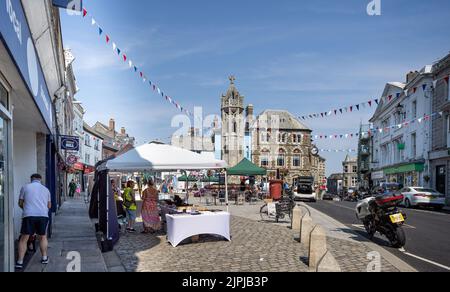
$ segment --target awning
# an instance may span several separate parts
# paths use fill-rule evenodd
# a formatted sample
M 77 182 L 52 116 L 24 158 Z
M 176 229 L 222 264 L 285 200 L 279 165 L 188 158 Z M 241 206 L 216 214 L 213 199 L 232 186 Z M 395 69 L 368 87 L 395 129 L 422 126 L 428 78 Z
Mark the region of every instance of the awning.
M 423 172 L 425 167 L 424 163 L 414 163 L 410 164 L 402 165 L 398 166 L 389 168 L 387 168 L 383 170 L 386 175 L 403 173 L 410 172 Z
M 244 176 L 249 176 L 266 175 L 267 171 L 263 168 L 261 168 L 257 166 L 247 159 L 245 158 L 246 159 L 242 160 L 239 164 L 234 167 L 227 170 L 227 174 L 229 175 Z

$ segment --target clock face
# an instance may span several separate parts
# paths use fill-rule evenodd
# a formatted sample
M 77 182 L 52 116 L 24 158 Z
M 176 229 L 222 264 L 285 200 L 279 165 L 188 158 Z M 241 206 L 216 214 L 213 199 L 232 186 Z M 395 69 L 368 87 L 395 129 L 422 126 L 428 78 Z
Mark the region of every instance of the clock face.
M 311 151 L 312 154 L 314 155 L 318 155 L 319 151 L 317 147 L 313 147 Z

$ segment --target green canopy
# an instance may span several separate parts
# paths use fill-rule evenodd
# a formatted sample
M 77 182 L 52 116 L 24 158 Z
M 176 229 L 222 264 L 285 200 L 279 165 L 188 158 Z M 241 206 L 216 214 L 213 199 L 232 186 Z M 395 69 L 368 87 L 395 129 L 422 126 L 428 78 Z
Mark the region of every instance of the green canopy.
M 210 177 L 206 177 L 202 178 L 202 180 L 201 181 L 206 183 L 210 182 L 211 183 L 217 183 L 219 182 L 219 178 L 212 176 Z
M 246 159 L 242 160 L 239 164 L 234 167 L 227 170 L 227 174 L 229 175 L 244 176 L 249 176 L 266 175 L 267 171 L 263 168 L 261 168 L 257 166 L 247 159 L 245 158 Z
M 196 182 L 199 180 L 196 178 L 191 176 L 187 177 L 188 176 L 184 175 L 180 177 L 179 176 L 178 181 L 185 182 L 189 181 L 190 182 Z

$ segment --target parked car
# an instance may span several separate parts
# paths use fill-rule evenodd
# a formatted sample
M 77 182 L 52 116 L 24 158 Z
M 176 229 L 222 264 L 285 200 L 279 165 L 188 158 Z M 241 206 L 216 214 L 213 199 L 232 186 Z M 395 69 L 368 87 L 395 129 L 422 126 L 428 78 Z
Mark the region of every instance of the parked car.
M 383 183 L 379 186 L 377 186 L 372 189 L 370 193 L 371 196 L 384 195 L 394 195 L 402 189 L 403 189 L 403 185 L 398 183 Z
M 419 207 L 431 207 L 437 210 L 441 210 L 446 206 L 445 195 L 442 194 L 433 189 L 420 187 L 407 187 L 402 189 L 399 193 L 401 193 L 404 197 L 403 204 L 406 208 Z
M 316 202 L 317 200 L 317 195 L 313 189 L 313 186 L 310 184 L 305 184 L 299 183 L 293 193 L 294 195 L 294 199 L 297 200 L 307 201 Z

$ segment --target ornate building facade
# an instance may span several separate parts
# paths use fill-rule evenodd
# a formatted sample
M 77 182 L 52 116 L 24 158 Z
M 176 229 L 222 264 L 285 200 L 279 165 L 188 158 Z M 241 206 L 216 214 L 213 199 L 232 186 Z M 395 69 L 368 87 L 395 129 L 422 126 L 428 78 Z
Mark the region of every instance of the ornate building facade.
M 256 118 L 252 131 L 252 159 L 254 163 L 268 170 L 268 175 L 269 179 L 275 179 L 278 173 L 289 183 L 293 184 L 300 177 L 313 177 L 312 168 L 312 163 L 313 157 L 311 150 L 313 147 L 311 137 L 312 130 L 303 124 L 291 114 L 289 112 L 280 110 L 266 110 Z

